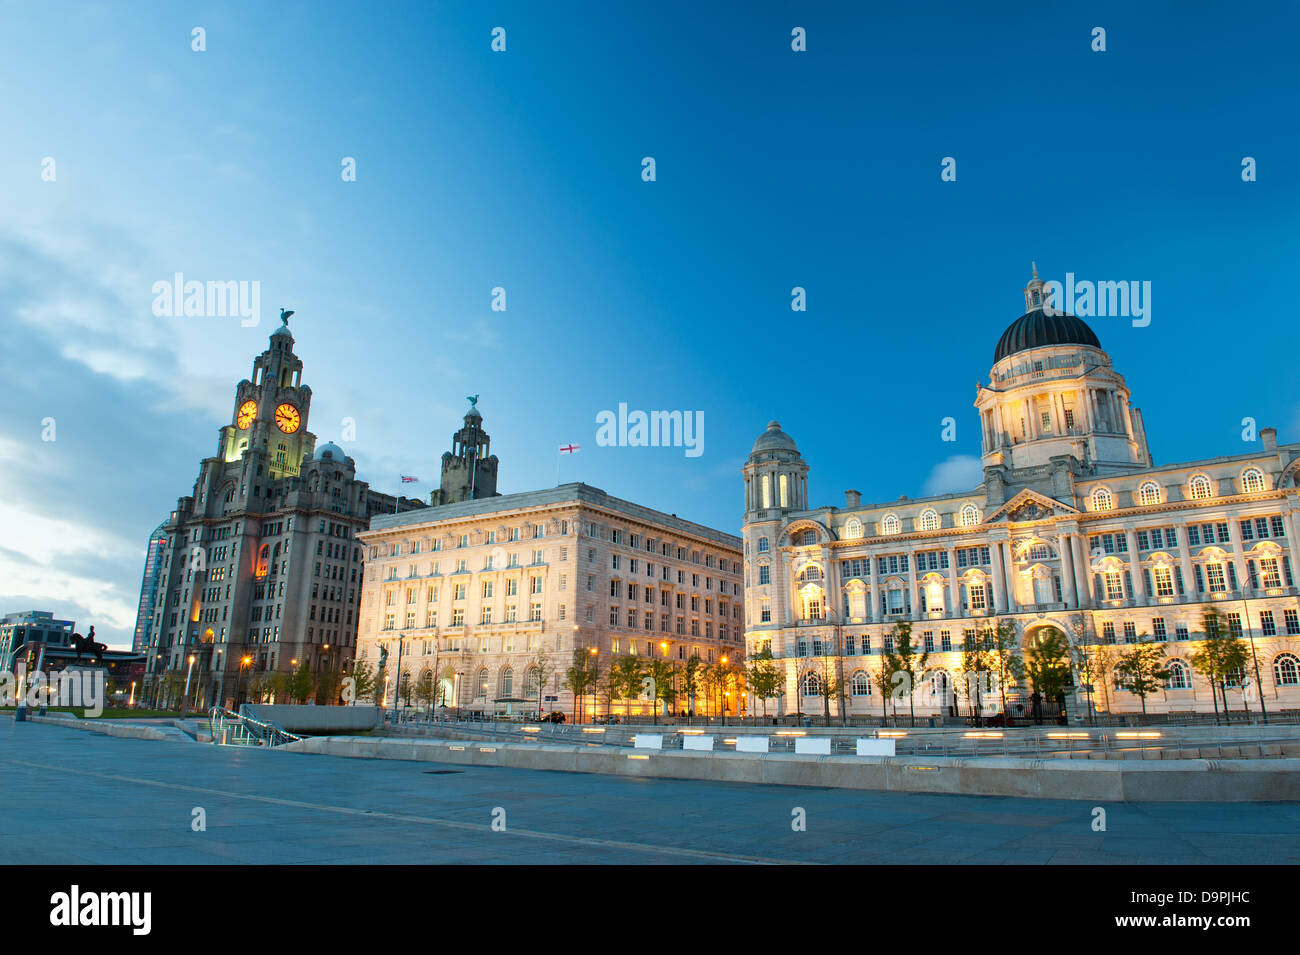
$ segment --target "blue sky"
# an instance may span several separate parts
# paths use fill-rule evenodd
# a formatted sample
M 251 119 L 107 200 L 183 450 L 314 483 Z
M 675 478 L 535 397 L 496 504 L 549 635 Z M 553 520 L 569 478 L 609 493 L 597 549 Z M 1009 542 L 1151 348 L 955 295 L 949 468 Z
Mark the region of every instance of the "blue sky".
M 996 338 L 1020 312 L 1031 259 L 1045 277 L 1151 281 L 1153 322 L 1144 329 L 1112 317 L 1091 322 L 1132 389 L 1158 462 L 1240 452 L 1243 416 L 1300 440 L 1289 359 L 1300 343 L 1290 286 L 1297 257 L 1296 13 L 1281 4 L 1239 4 L 1209 12 L 1174 3 L 976 5 L 483 3 L 47 4 L 1 7 L 0 298 L 7 411 L 0 436 L 0 611 L 48 608 L 121 643 L 132 627 L 146 536 L 191 486 L 282 306 L 290 308 L 319 441 L 339 441 L 343 417 L 357 419 L 357 439 L 344 445 L 373 487 L 394 491 L 399 473 L 419 475 L 426 495 L 469 394 L 478 394 L 506 493 L 554 484 L 557 444 L 581 443 L 562 477 L 738 533 L 744 456 L 769 419 L 779 419 L 810 461 L 813 500 L 834 505 L 851 486 L 870 502 L 964 487 L 978 481 L 974 386 L 987 378 Z M 705 452 L 595 446 L 596 415 L 623 402 L 633 409 L 703 411 Z M 263 320 L 154 317 L 151 285 L 180 271 L 189 279 L 260 281 Z M 807 28 L 808 52 L 790 51 L 792 27 Z M 807 288 L 808 312 L 790 311 L 792 287 Z M 957 158 L 957 182 L 939 181 L 943 156 Z M 1241 182 L 1242 157 L 1257 158 L 1258 182 Z M 1107 29 L 1107 52 L 1090 50 L 1092 27 Z M 941 419 L 956 418 L 958 441 L 941 442 Z M 656 158 L 657 182 L 641 181 L 642 157 Z M 340 162 L 356 159 L 357 182 L 342 182 Z M 507 311 L 490 310 L 495 286 L 506 288 Z M 506 28 L 506 52 L 489 49 L 496 26 Z M 193 27 L 205 28 L 207 51 L 191 50 Z M 56 181 L 41 181 L 43 158 L 56 160 Z M 57 421 L 56 441 L 40 440 L 45 417 Z

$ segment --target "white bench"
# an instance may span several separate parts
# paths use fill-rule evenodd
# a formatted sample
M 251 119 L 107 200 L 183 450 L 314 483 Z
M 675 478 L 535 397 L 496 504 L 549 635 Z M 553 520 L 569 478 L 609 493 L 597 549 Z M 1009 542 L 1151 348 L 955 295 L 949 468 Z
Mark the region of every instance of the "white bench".
M 637 734 L 633 736 L 634 749 L 645 749 L 662 750 L 663 746 L 663 734 Z
M 691 734 L 683 736 L 683 750 L 706 751 L 712 751 L 714 748 L 714 736 L 710 735 L 700 735 Z

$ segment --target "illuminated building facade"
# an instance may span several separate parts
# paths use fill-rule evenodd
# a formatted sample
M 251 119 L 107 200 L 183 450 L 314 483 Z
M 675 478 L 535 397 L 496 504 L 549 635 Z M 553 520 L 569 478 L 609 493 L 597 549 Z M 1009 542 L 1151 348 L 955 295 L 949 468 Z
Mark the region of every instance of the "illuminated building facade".
M 401 514 L 377 516 L 359 539 L 367 554 L 357 657 L 378 671 L 382 648 L 387 649 L 386 676 L 396 673 L 401 638 L 401 701 L 418 702 L 410 689 L 438 674 L 438 705 L 486 713 L 530 713 L 540 709 L 573 718 L 575 699 L 563 682 L 576 650 L 593 651 L 602 682 L 615 658 L 625 655 L 669 660 L 679 671 L 693 655 L 708 665 L 728 656 L 737 664 L 743 650 L 740 539 L 609 495 L 596 488 L 577 483 L 544 490 L 464 501 Z M 583 720 L 612 713 L 651 715 L 650 696 L 611 702 L 602 692 L 583 695 Z M 693 702 L 695 714 L 712 714 L 723 704 L 701 692 Z M 682 699 L 674 708 L 692 710 L 692 701 Z M 397 692 L 386 679 L 390 705 Z M 734 692 L 727 708 L 735 713 Z
M 317 449 L 315 436 L 308 429 L 312 390 L 301 381 L 303 364 L 294 351 L 294 340 L 285 322 L 270 337 L 269 347 L 254 361 L 252 378 L 237 383 L 230 422 L 220 429 L 216 456 L 204 459 L 191 496 L 179 498 L 176 509 L 153 536 L 165 539 L 158 554 L 157 591 L 149 633 L 146 680 L 152 699 L 162 693 L 172 699 L 189 673 L 192 705 L 243 700 L 249 687 L 272 671 L 288 672 L 304 661 L 313 672 L 338 671 L 354 654 L 363 559 L 356 537 L 375 513 L 423 507 L 423 502 L 381 494 L 356 478 L 355 462 L 331 442 Z
M 810 506 L 807 465 L 793 440 L 773 421 L 759 437 L 745 466 L 746 650 L 771 649 L 787 677 L 780 712 L 824 713 L 823 679 L 843 687 L 829 703 L 833 715 L 881 716 L 881 694 L 872 681 L 900 621 L 910 622 L 915 645 L 931 654 L 915 700 L 918 713 L 957 715 L 951 688 L 961 669 L 963 639 L 988 627 L 991 617 L 1014 622 L 1022 649 L 1053 629 L 1077 645 L 1115 645 L 1115 654 L 1137 641 L 1156 640 L 1172 673 L 1165 687 L 1146 700 L 1149 712 L 1212 712 L 1210 687 L 1190 661 L 1204 639 L 1202 611 L 1213 607 L 1255 651 L 1264 701 L 1271 711 L 1300 709 L 1300 608 L 1294 576 L 1300 564 L 1300 444 L 1278 445 L 1274 429 L 1264 428 L 1246 452 L 1159 466 L 1152 460 L 1141 415 L 1130 403 L 1130 391 L 1091 328 L 1078 318 L 1044 309 L 1046 290 L 1036 274 L 1024 291 L 1026 309 L 997 343 L 990 379 L 975 395 L 982 435 L 983 483 L 970 491 L 866 506 L 852 490 L 841 507 Z M 1140 711 L 1140 698 L 1109 683 L 1093 687 L 1092 703 L 1116 711 Z M 1229 704 L 1239 712 L 1257 690 L 1253 659 L 1229 687 Z M 1029 705 L 1022 689 L 1008 698 L 1012 716 Z

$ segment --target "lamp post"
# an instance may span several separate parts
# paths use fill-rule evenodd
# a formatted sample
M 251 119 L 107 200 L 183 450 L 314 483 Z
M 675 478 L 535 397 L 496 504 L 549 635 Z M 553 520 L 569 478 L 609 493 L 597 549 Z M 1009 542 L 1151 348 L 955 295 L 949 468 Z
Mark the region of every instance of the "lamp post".
M 399 630 L 397 638 L 398 646 L 398 656 L 396 668 L 396 673 L 397 677 L 394 681 L 394 716 L 397 717 L 401 686 L 401 667 L 404 644 L 404 631 Z
M 236 696 L 242 698 L 244 694 L 244 673 L 246 668 L 251 665 L 251 656 L 246 655 L 241 658 L 238 683 Z M 236 706 L 241 700 L 236 699 Z
M 195 658 L 195 654 L 190 654 L 188 658 L 187 674 L 181 710 L 183 714 L 185 706 L 188 701 L 191 678 Z
M 728 656 L 721 656 L 721 670 L 719 674 L 720 680 L 720 715 L 721 721 L 720 725 L 725 727 L 726 723 L 726 705 L 728 678 Z
M 1249 599 L 1243 593 L 1242 603 L 1245 617 L 1244 622 L 1251 649 L 1252 660 L 1255 673 L 1255 681 L 1259 692 L 1262 722 L 1268 725 L 1268 716 L 1264 696 L 1264 689 L 1260 672 L 1254 636 L 1250 623 L 1248 603 Z M 1244 696 L 1244 680 L 1243 683 L 1243 705 L 1245 705 Z

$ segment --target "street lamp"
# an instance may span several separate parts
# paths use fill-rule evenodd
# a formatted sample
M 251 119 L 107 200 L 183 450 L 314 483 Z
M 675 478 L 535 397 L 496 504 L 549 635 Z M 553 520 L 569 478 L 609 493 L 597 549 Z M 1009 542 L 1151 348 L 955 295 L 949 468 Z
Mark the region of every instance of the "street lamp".
M 720 707 L 721 726 L 725 726 L 726 712 L 726 699 L 728 695 L 727 687 L 729 674 L 727 670 L 728 660 L 728 656 L 721 656 L 721 663 L 722 669 L 720 675 L 721 692 Z
M 195 655 L 190 654 L 188 658 L 187 674 L 182 705 L 182 712 L 184 712 L 184 704 L 188 701 L 191 678 L 193 667 L 195 660 Z
M 1250 643 L 1256 683 L 1259 692 L 1262 723 L 1267 724 L 1268 718 L 1264 696 L 1264 688 L 1260 672 L 1254 636 L 1251 628 L 1249 615 L 1248 600 L 1243 591 L 1243 597 L 1242 602 L 1245 615 L 1244 621 L 1247 635 Z M 1245 706 L 1244 691 L 1244 680 L 1243 683 L 1243 706 Z

